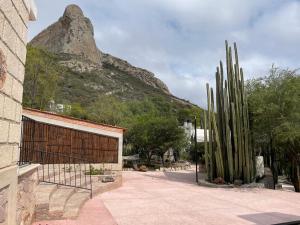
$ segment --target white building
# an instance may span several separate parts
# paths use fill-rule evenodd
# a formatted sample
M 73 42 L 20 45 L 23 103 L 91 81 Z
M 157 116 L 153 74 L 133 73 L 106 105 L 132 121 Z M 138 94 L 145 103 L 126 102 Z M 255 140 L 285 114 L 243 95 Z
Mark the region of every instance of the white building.
M 188 121 L 186 121 L 182 127 L 183 128 L 185 132 L 189 139 L 190 138 L 194 138 L 195 136 L 195 128 L 192 122 Z M 204 142 L 204 129 L 197 128 L 196 130 L 197 136 L 197 142 L 200 143 Z M 209 134 L 207 130 L 207 138 L 209 141 Z

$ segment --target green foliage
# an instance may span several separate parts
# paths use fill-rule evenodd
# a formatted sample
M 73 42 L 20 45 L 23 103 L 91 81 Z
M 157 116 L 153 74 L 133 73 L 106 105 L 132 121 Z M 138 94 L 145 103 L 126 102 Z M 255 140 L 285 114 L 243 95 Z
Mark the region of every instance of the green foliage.
M 88 118 L 91 120 L 113 125 L 120 125 L 122 122 L 122 118 L 126 117 L 127 107 L 124 103 L 117 100 L 116 97 L 112 96 L 101 96 L 96 100 L 94 104 L 90 105 L 87 109 L 89 113 Z
M 180 124 L 184 124 L 183 123 L 188 120 L 193 121 L 194 121 L 196 115 L 197 126 L 204 127 L 204 121 L 202 121 L 202 119 L 201 115 L 203 111 L 203 110 L 198 107 L 191 107 L 189 108 L 182 108 L 178 110 L 177 115 L 178 120 Z
M 300 78 L 296 71 L 290 70 L 283 70 L 273 66 L 270 71 L 270 73 L 267 77 L 255 79 L 248 81 L 247 86 L 250 117 L 253 140 L 256 149 L 261 149 L 262 153 L 272 147 L 276 154 L 276 159 L 279 160 L 282 167 L 293 179 L 293 172 L 289 169 L 300 165 L 300 82 Z
M 160 117 L 149 115 L 145 116 L 140 116 L 134 123 L 129 131 L 127 132 L 126 137 L 127 142 L 132 144 L 142 155 L 146 157 L 149 164 L 152 155 L 156 154 L 162 157 L 169 148 L 173 148 L 176 152 L 184 149 L 188 146 L 188 141 L 183 129 L 179 128 L 179 124 L 175 118 Z
M 35 108 L 42 109 L 46 109 L 50 100 L 54 99 L 58 81 L 60 73 L 64 70 L 56 62 L 56 57 L 52 54 L 42 49 L 35 48 L 28 46 L 27 53 L 27 58 L 31 59 L 27 61 L 25 71 L 26 74 L 24 82 L 24 99 L 23 101 L 25 106 Z
M 299 124 L 300 120 L 300 103 L 299 99 L 300 93 L 300 78 L 296 71 L 284 70 L 272 67 L 269 76 L 248 81 L 247 88 L 249 103 L 250 118 L 255 142 L 258 145 L 265 143 L 266 144 L 270 143 L 271 137 L 274 130 L 286 122 Z
M 102 168 L 98 169 L 94 168 L 91 164 L 90 168 L 91 169 L 84 174 L 89 175 L 104 175 L 104 170 Z
M 63 113 L 65 114 L 69 116 L 70 116 L 81 119 L 87 119 L 87 113 L 85 109 L 81 106 L 82 105 L 78 103 L 75 103 L 71 104 L 71 108 L 70 112 L 69 110 Z
M 171 116 L 179 117 L 180 123 L 184 122 L 183 121 L 182 111 L 191 118 L 195 115 L 200 115 L 200 108 L 189 104 L 183 104 L 179 101 L 174 100 L 168 95 L 158 89 L 151 87 L 135 77 L 126 73 L 111 65 L 104 63 L 102 70 L 81 73 L 73 71 L 68 68 L 61 65 L 60 62 L 70 60 L 71 56 L 64 54 L 53 54 L 39 48 L 28 46 L 28 51 L 26 63 L 26 72 L 24 88 L 24 105 L 29 107 L 41 109 L 48 109 L 49 100 L 53 100 L 59 104 L 66 104 L 72 106 L 72 110 L 63 113 L 79 118 L 116 125 L 131 126 L 137 115 L 147 115 Z

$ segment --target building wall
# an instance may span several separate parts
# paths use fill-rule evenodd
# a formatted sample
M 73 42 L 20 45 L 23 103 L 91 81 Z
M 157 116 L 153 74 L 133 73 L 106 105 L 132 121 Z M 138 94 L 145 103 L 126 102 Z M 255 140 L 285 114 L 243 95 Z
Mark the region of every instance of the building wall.
M 0 0 L 0 55 L 2 55 L 1 67 L 0 98 L 0 195 L 1 199 L 0 210 L 0 224 L 11 225 L 16 224 L 16 204 L 17 182 L 17 163 L 19 155 L 18 145 L 19 145 L 21 129 L 20 124 L 22 109 L 21 105 L 23 92 L 24 70 L 26 55 L 26 49 L 28 22 L 34 19 L 33 4 L 32 0 Z M 5 64 L 6 70 L 3 69 Z

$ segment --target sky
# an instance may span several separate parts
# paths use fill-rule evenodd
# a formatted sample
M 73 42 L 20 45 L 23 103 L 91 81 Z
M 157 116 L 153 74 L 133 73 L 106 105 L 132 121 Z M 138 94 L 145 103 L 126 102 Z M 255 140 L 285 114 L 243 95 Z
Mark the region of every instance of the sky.
M 239 49 L 240 64 L 244 69 L 246 79 L 265 76 L 273 64 L 278 67 L 294 69 L 299 68 L 300 36 L 300 0 L 294 0 L 53 0 L 49 1 L 41 0 L 35 0 L 38 10 L 38 20 L 29 24 L 29 40 L 59 18 L 68 4 L 76 4 L 81 7 L 86 17 L 90 18 L 93 24 L 97 46 L 102 51 L 126 60 L 133 65 L 152 71 L 160 79 L 166 83 L 172 94 L 188 100 L 206 108 L 206 93 L 205 86 L 207 82 L 214 85 L 216 67 L 220 60 L 225 60 L 224 40 L 228 40 L 231 45 L 236 41 Z

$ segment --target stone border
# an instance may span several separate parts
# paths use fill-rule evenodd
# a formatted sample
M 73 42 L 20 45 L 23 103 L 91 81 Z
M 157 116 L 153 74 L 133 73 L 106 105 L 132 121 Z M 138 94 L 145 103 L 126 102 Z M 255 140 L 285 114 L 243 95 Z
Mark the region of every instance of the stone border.
M 204 180 L 198 180 L 198 185 L 201 186 L 213 188 L 232 188 L 237 187 L 232 184 L 226 185 L 228 184 L 216 184 L 208 182 Z
M 37 169 L 40 165 L 41 164 L 31 164 L 29 165 L 28 165 L 21 167 L 18 168 L 18 176 L 20 177 Z
M 207 187 L 212 188 L 265 188 L 263 183 L 255 183 L 255 182 L 248 184 L 242 184 L 244 185 L 239 186 L 232 184 L 217 184 L 211 183 L 207 181 L 203 180 L 199 180 L 198 183 L 199 186 Z

